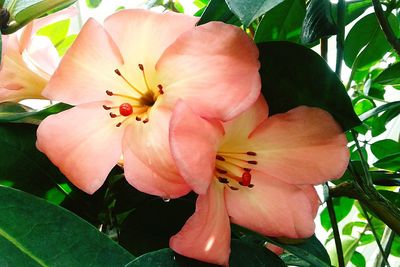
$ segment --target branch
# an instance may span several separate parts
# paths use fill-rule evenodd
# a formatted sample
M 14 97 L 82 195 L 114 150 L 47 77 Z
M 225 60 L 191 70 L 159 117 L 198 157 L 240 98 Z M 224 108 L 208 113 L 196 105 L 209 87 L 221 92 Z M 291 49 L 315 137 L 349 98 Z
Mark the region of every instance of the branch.
M 334 210 L 334 206 L 332 200 L 332 198 L 329 194 L 327 201 L 326 200 L 329 215 L 332 227 L 334 238 L 336 249 L 339 267 L 343 267 L 345 266 L 343 252 L 339 229 L 338 227 L 336 215 Z
M 337 46 L 336 64 L 335 71 L 338 76 L 342 75 L 341 74 L 342 65 L 344 50 L 344 43 L 345 23 L 345 8 L 346 8 L 345 4 L 345 0 L 340 0 L 338 1 L 337 12 L 337 26 L 338 30 L 337 37 L 337 42 L 336 40 Z
M 343 196 L 351 198 L 356 199 L 362 203 L 366 207 L 371 211 L 389 227 L 395 232 L 400 235 L 400 210 L 389 201 L 376 191 L 375 187 L 367 187 L 361 188 L 357 183 L 351 182 L 345 182 L 335 187 L 330 189 L 330 195 L 333 197 L 341 197 Z
M 376 16 L 387 40 L 397 53 L 398 54 L 400 55 L 400 42 L 395 35 L 390 25 L 379 1 L 380 0 L 372 0 Z

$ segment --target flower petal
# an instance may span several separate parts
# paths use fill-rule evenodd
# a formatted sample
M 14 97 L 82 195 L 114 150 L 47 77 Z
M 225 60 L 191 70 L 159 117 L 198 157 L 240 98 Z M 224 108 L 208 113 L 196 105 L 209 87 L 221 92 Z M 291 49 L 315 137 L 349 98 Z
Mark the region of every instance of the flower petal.
M 179 98 L 183 99 L 195 112 L 204 117 L 228 120 L 242 112 L 257 100 L 260 93 L 260 79 L 258 71 L 260 65 L 258 61 L 258 50 L 250 38 L 239 28 L 219 22 L 212 22 L 197 27 L 181 35 L 164 53 L 155 67 L 165 89 L 165 101 L 172 107 Z
M 253 188 L 245 187 L 238 185 L 239 190 L 225 190 L 226 207 L 232 222 L 243 226 L 267 236 L 279 237 L 302 238 L 311 236 L 314 232 L 315 227 L 314 222 L 314 210 L 309 198 L 305 193 L 305 191 L 294 185 L 285 183 L 274 177 L 270 176 L 254 171 L 252 177 Z
M 127 71 L 132 72 L 137 71 L 138 64 L 142 64 L 145 66 L 151 66 L 150 71 L 154 71 L 155 64 L 165 49 L 173 43 L 179 35 L 188 30 L 193 29 L 198 18 L 172 12 L 162 13 L 164 14 L 142 9 L 127 9 L 118 12 L 108 17 L 104 22 L 104 26 L 111 36 L 119 48 L 124 59 L 129 65 Z
M 248 144 L 258 153 L 257 162 L 258 160 L 257 170 L 278 178 L 288 183 L 297 184 L 318 184 L 336 178 L 340 178 L 346 169 L 349 158 L 349 153 L 346 147 L 347 141 L 340 127 L 329 113 L 321 109 L 302 106 L 291 110 L 287 113 L 275 115 L 269 118 L 258 127 L 251 135 Z
M 90 194 L 94 193 L 103 183 L 111 169 L 114 167 L 121 155 L 121 147 L 122 137 L 124 129 L 115 127 L 115 121 L 110 118 L 107 113 L 102 107 L 103 102 L 95 102 L 97 103 L 84 104 L 58 114 L 47 117 L 39 126 L 37 133 L 37 148 L 48 156 L 48 157 L 75 186 Z
M 199 196 L 196 203 L 196 211 L 188 220 L 181 230 L 174 236 L 170 240 L 170 246 L 173 250 L 182 255 L 202 261 L 228 266 L 230 250 L 230 229 L 229 218 L 225 207 L 223 193 L 224 187 L 215 181 L 210 187 L 207 194 Z
M 149 194 L 157 195 L 164 198 L 174 198 L 182 196 L 190 192 L 190 188 L 179 173 L 172 158 L 168 141 L 169 123 L 172 112 L 167 109 L 153 106 L 150 115 L 148 123 L 144 124 L 140 122 L 133 121 L 128 127 L 123 142 L 124 168 L 126 178 L 130 184 L 139 190 Z
M 172 155 L 180 172 L 187 182 L 196 193 L 201 194 L 205 194 L 209 186 L 215 171 L 215 158 L 218 147 L 223 135 L 223 130 L 221 124 L 217 122 L 208 121 L 200 117 L 196 114 L 182 101 L 178 101 L 172 115 L 170 127 L 170 143 Z
M 103 27 L 93 19 L 89 19 L 82 29 L 74 43 L 63 58 L 58 68 L 54 74 L 48 85 L 43 92 L 43 95 L 50 99 L 65 102 L 73 105 L 103 100 L 107 99 L 106 90 L 127 90 L 125 85 L 114 71 L 123 63 L 122 59 L 117 48 Z

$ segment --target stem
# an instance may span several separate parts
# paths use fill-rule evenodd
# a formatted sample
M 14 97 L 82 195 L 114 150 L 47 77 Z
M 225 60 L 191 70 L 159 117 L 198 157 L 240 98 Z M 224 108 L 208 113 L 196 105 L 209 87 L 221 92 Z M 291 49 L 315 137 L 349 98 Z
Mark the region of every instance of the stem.
M 321 57 L 326 61 L 327 61 L 328 47 L 328 39 L 325 37 L 324 37 L 320 39 L 320 49 Z
M 361 151 L 361 148 L 359 144 L 357 136 L 355 130 L 352 129 L 351 132 L 353 139 L 354 139 L 361 162 L 362 168 L 363 168 L 364 176 L 360 176 L 360 177 L 362 181 L 361 185 L 364 185 L 368 187 L 372 187 L 373 189 L 373 184 L 371 176 L 369 172 L 369 169 L 368 164 L 365 159 Z
M 390 265 L 385 255 L 385 252 L 381 244 L 378 236 L 372 223 L 371 219 L 364 206 L 362 204 L 360 205 L 363 211 L 364 215 L 367 220 L 369 227 L 370 225 L 371 230 L 376 242 L 380 252 L 386 265 L 386 266 L 390 267 Z
M 360 187 L 359 183 L 351 182 L 345 182 L 335 187 L 330 189 L 330 195 L 333 197 L 338 197 L 345 196 L 351 198 L 356 199 L 367 208 L 370 210 L 389 227 L 398 234 L 400 234 L 400 210 L 389 201 L 376 191 L 375 187 Z
M 398 54 L 400 55 L 400 42 L 395 35 L 383 10 L 381 4 L 378 0 L 372 0 L 376 16 L 387 40 L 397 53 Z
M 344 50 L 344 44 L 345 24 L 345 0 L 340 0 L 338 1 L 337 10 L 337 25 L 338 29 L 337 38 L 337 47 L 336 66 L 335 71 L 338 76 L 342 75 L 341 74 Z
M 327 204 L 328 211 L 332 227 L 334 238 L 336 249 L 339 267 L 344 267 L 345 265 L 344 261 L 343 250 L 341 242 L 340 234 L 337 222 L 336 213 L 335 215 L 334 207 L 331 196 L 329 195 L 326 202 Z

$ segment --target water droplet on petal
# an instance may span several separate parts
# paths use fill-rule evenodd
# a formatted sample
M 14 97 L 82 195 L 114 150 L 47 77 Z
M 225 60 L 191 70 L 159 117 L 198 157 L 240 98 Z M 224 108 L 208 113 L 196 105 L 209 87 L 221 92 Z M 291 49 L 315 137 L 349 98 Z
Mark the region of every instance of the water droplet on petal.
M 170 202 L 170 200 L 171 200 L 169 196 L 164 196 L 166 197 L 162 197 L 162 200 L 166 203 Z

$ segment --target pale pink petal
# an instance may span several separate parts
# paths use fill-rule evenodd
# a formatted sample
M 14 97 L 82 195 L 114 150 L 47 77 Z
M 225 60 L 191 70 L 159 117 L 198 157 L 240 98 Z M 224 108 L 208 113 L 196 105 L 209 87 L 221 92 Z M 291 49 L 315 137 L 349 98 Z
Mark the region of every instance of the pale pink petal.
M 258 164 L 255 168 L 258 170 L 292 184 L 319 184 L 331 179 L 340 178 L 346 169 L 349 158 L 349 153 L 346 147 L 347 141 L 339 125 L 328 112 L 321 109 L 302 106 L 291 110 L 287 113 L 275 115 L 269 118 L 258 127 L 251 135 L 247 143 L 248 149 L 257 151 L 257 158 Z
M 111 169 L 114 167 L 121 155 L 121 146 L 124 127 L 115 127 L 115 121 L 109 117 L 107 112 L 102 108 L 102 104 L 109 104 L 105 102 L 95 102 L 97 103 L 84 104 L 58 114 L 47 117 L 40 125 L 37 132 L 37 144 L 38 149 L 47 155 L 47 156 L 73 184 L 87 193 L 92 194 L 102 185 Z
M 225 134 L 224 138 L 221 143 L 220 151 L 226 151 L 224 152 L 235 151 L 239 151 L 243 141 L 248 139 L 248 137 L 261 122 L 267 118 L 268 114 L 268 107 L 264 98 L 261 94 L 257 101 L 248 109 L 233 119 L 224 123 L 223 126 L 225 130 Z M 236 148 L 239 147 L 239 150 Z
M 271 243 L 267 243 L 265 246 L 266 248 L 274 253 L 279 256 L 284 253 L 284 249 L 278 246 Z
M 82 29 L 79 35 L 74 43 L 63 58 L 59 67 L 54 74 L 45 90 L 43 91 L 43 95 L 50 99 L 60 101 L 71 104 L 78 104 L 96 101 L 110 100 L 106 93 L 106 90 L 115 91 L 120 91 L 127 90 L 127 86 L 114 71 L 123 63 L 122 59 L 117 48 L 103 27 L 94 20 L 90 18 Z
M 294 185 L 288 184 L 272 176 L 268 176 L 256 171 L 252 171 L 252 183 L 255 186 L 251 188 L 240 186 L 239 184 L 235 185 L 240 190 L 225 190 L 226 207 L 232 222 L 243 226 L 264 235 L 275 237 L 303 238 L 311 236 L 314 232 L 315 227 L 314 222 L 314 213 L 312 205 L 309 198 L 303 190 Z
M 196 203 L 196 211 L 188 220 L 181 230 L 174 236 L 170 240 L 170 247 L 179 254 L 202 261 L 226 266 L 228 265 L 230 250 L 230 229 L 229 218 L 225 207 L 223 193 L 224 187 L 216 182 L 211 184 L 207 194 L 199 196 Z
M 316 190 L 314 186 L 310 185 L 298 185 L 299 188 L 304 191 L 304 194 L 308 197 L 313 211 L 314 217 L 317 215 L 319 207 L 321 204 L 321 202 Z
M 148 76 L 152 76 L 151 73 L 154 72 L 154 68 L 157 61 L 166 48 L 174 42 L 179 35 L 188 30 L 193 28 L 198 18 L 172 12 L 168 12 L 163 14 L 141 9 L 126 9 L 118 12 L 105 19 L 104 26 L 120 49 L 122 56 L 127 64 L 126 69 L 127 73 L 133 73 L 138 71 L 137 65 L 142 63 L 149 73 Z
M 258 52 L 257 48 L 250 38 L 239 28 L 219 22 L 212 22 L 198 27 L 181 35 L 165 52 L 161 57 L 156 67 L 161 82 L 165 89 L 165 102 L 173 106 L 179 97 L 186 102 L 195 112 L 204 117 L 228 120 L 242 112 L 257 100 L 260 93 L 260 79 L 258 71 L 260 65 L 258 61 Z
M 31 45 L 26 49 L 26 53 L 23 54 L 25 61 L 29 62 L 34 70 L 43 77 L 49 80 L 51 75 L 53 74 L 59 63 L 60 59 L 59 55 L 56 49 L 52 43 L 47 37 L 40 36 L 36 36 L 31 39 Z
M 157 195 L 164 198 L 174 198 L 182 196 L 190 192 L 190 188 L 179 173 L 172 158 L 168 141 L 169 123 L 172 112 L 167 109 L 153 106 L 152 111 L 149 118 L 149 122 L 145 124 L 138 122 L 133 118 L 131 123 L 128 127 L 124 136 L 123 148 L 125 176 L 129 183 L 140 191 L 150 194 Z
M 182 101 L 178 101 L 172 116 L 170 126 L 170 144 L 173 157 L 180 172 L 187 182 L 196 193 L 201 194 L 205 194 L 214 175 L 215 169 L 215 159 L 218 147 L 224 133 L 220 123 L 208 121 L 203 119 L 196 114 Z

